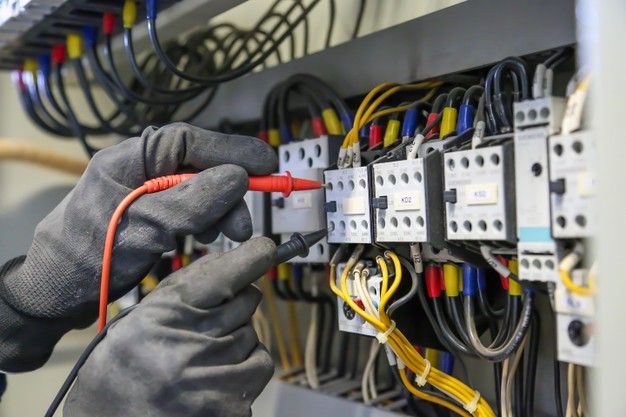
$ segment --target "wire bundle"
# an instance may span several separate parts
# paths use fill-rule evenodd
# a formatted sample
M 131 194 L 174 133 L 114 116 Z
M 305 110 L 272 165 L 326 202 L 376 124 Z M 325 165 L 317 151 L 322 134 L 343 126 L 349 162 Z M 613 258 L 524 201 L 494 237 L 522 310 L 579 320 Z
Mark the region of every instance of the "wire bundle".
M 284 11 L 280 11 L 281 1 L 276 0 L 251 29 L 244 29 L 230 23 L 216 24 L 194 31 L 183 39 L 162 43 L 159 38 L 157 27 L 158 4 L 156 0 L 146 2 L 147 22 L 152 51 L 139 57 L 135 50 L 132 31 L 137 17 L 137 3 L 133 0 L 125 0 L 121 11 L 126 62 L 123 66 L 115 58 L 112 47 L 112 41 L 117 29 L 115 10 L 104 14 L 101 32 L 96 27 L 85 27 L 82 34 L 69 34 L 65 45 L 55 45 L 50 55 L 46 54 L 26 61 L 23 69 L 16 72 L 15 83 L 19 90 L 22 107 L 34 123 L 49 133 L 61 137 L 78 137 L 88 155 L 93 155 L 99 148 L 88 142 L 87 136 L 112 133 L 127 136 L 136 136 L 145 125 L 161 125 L 173 121 L 191 121 L 210 104 L 220 83 L 228 81 L 267 65 L 273 57 L 278 62 L 284 62 L 280 47 L 289 42 L 290 60 L 296 57 L 295 31 L 302 26 L 303 32 L 302 54 L 308 53 L 309 34 L 308 19 L 309 13 L 320 4 L 322 0 L 292 1 Z M 88 124 L 79 119 L 75 105 L 67 93 L 64 78 L 65 69 L 68 65 L 75 75 L 90 113 L 96 124 Z M 93 93 L 88 76 L 89 72 L 105 94 L 108 107 L 113 106 L 114 110 L 108 113 L 103 110 L 104 106 Z M 330 0 L 330 16 L 325 45 L 330 46 L 334 27 L 335 1 Z M 98 49 L 99 40 L 103 40 L 102 57 Z M 130 71 L 133 75 L 129 82 L 124 75 Z M 84 67 L 83 58 L 89 63 L 89 71 Z
M 382 273 L 381 295 L 378 308 L 374 308 L 364 301 L 364 308 L 357 305 L 348 292 L 347 281 L 351 271 L 357 264 L 363 250 L 363 245 L 357 245 L 346 264 L 340 279 L 340 287 L 336 286 L 335 279 L 337 259 L 331 261 L 331 276 L 330 285 L 333 292 L 342 299 L 358 314 L 374 327 L 379 333 L 378 339 L 389 346 L 397 357 L 397 367 L 402 381 L 408 390 L 417 397 L 443 406 L 460 415 L 495 416 L 493 411 L 485 400 L 476 392 L 455 378 L 444 373 L 433 367 L 422 357 L 390 319 L 387 308 L 388 303 L 397 290 L 402 279 L 402 270 L 399 259 L 396 254 L 390 251 L 385 251 L 385 258 L 378 256 L 376 261 Z M 428 383 L 439 390 L 454 402 L 418 389 L 410 383 L 404 370 L 406 365 L 421 380 L 417 383 L 422 386 Z M 395 277 L 393 281 L 389 286 L 389 272 L 385 259 L 390 260 L 393 266 Z

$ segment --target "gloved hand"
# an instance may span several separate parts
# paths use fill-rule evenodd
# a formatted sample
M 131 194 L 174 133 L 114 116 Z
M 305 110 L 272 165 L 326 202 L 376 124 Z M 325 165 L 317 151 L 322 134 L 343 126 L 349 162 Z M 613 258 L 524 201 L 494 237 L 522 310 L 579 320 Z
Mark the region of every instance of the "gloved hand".
M 163 252 L 175 249 L 177 236 L 193 234 L 201 241 L 211 241 L 221 232 L 234 240 L 242 241 L 250 238 L 252 231 L 250 215 L 242 198 L 247 189 L 247 174 L 264 175 L 275 171 L 277 160 L 275 154 L 268 145 L 255 138 L 223 135 L 180 123 L 176 123 L 159 129 L 147 128 L 140 137 L 132 138 L 97 153 L 74 189 L 37 227 L 33 243 L 26 257 L 14 260 L 0 269 L 0 371 L 21 371 L 34 369 L 45 363 L 58 339 L 68 330 L 86 326 L 96 318 L 102 257 L 107 225 L 115 208 L 128 193 L 149 179 L 190 169 L 202 172 L 191 179 L 166 191 L 144 195 L 132 204 L 119 224 L 111 269 L 110 300 L 116 299 L 139 282 Z
M 242 417 L 251 415 L 250 407 L 272 376 L 273 368 L 271 357 L 259 342 L 251 324 L 251 317 L 261 298 L 260 291 L 250 284 L 263 274 L 271 267 L 275 254 L 275 245 L 269 238 L 256 238 L 223 255 L 207 255 L 168 277 L 127 316 L 111 326 L 106 336 L 94 350 L 79 372 L 78 377 L 65 402 L 63 417 Z

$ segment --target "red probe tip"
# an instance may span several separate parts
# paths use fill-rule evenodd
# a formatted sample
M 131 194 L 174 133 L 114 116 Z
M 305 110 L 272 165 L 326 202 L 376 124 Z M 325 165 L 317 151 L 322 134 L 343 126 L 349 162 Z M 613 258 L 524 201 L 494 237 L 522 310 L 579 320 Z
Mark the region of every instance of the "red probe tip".
M 318 181 L 292 177 L 288 171 L 283 175 L 275 175 L 251 177 L 249 179 L 249 191 L 274 192 L 281 192 L 286 198 L 290 195 L 292 191 L 310 190 L 322 188 L 322 183 Z

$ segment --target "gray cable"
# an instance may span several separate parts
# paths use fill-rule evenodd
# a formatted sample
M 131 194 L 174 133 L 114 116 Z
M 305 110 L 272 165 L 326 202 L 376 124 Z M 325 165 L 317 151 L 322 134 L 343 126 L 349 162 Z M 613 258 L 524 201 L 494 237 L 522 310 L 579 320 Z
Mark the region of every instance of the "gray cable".
M 531 322 L 533 303 L 533 293 L 530 291 L 526 293 L 523 305 L 520 319 L 517 324 L 511 338 L 503 344 L 494 348 L 484 346 L 481 341 L 474 320 L 474 309 L 472 297 L 466 296 L 464 302 L 464 309 L 466 325 L 471 344 L 477 354 L 484 359 L 494 362 L 499 362 L 505 359 L 515 352 L 523 340 Z

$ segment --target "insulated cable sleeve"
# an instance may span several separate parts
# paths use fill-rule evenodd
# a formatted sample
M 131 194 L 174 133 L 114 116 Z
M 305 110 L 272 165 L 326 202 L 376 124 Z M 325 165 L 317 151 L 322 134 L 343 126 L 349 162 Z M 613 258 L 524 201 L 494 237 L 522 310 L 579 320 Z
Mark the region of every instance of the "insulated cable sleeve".
M 27 162 L 79 176 L 83 173 L 87 165 L 87 161 L 81 159 L 69 157 L 59 153 L 36 146 L 17 142 L 5 139 L 0 139 L 0 160 L 17 160 Z

